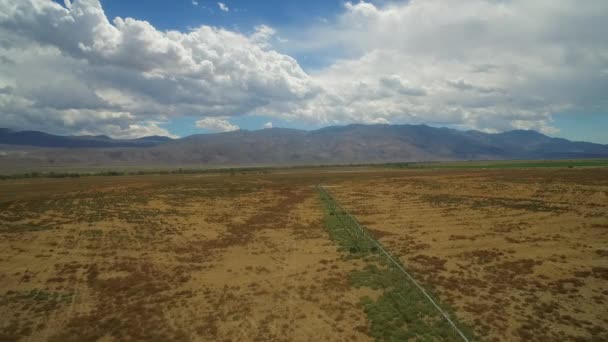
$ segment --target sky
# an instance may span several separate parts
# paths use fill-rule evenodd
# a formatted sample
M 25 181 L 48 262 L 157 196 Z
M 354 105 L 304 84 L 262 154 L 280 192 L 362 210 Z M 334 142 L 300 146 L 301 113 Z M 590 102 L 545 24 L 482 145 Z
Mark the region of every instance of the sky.
M 122 139 L 151 135 L 184 136 L 192 134 L 276 127 L 307 129 L 354 123 L 377 124 L 423 124 L 494 133 L 517 129 L 532 129 L 556 137 L 608 144 L 608 51 L 608 1 L 602 0 L 465 0 L 349 1 L 320 0 L 298 1 L 276 0 L 254 1 L 155 0 L 139 1 L 111 0 L 0 0 L 0 126 L 18 130 L 40 130 L 56 134 L 103 134 Z

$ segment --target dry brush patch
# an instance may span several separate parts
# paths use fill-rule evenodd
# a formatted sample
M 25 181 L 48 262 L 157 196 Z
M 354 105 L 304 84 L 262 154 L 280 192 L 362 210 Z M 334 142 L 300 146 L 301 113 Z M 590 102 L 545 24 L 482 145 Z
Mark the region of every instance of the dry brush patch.
M 348 273 L 353 265 L 341 261 L 339 252 L 325 234 L 315 191 L 309 187 L 316 176 L 244 175 L 206 177 L 168 175 L 164 176 L 103 177 L 57 180 L 28 180 L 6 181 L 1 184 L 0 193 L 7 194 L 0 201 L 0 337 L 11 340 L 28 339 L 61 341 L 105 339 L 110 340 L 310 340 L 367 340 L 365 314 L 357 304 L 363 293 L 349 284 Z
M 341 185 L 333 190 L 338 200 L 373 230 L 383 232 L 375 237 L 391 249 L 400 253 L 401 260 L 444 300 L 453 307 L 458 317 L 474 328 L 477 335 L 486 340 L 584 340 L 608 338 L 608 311 L 605 303 L 608 299 L 605 283 L 608 260 L 605 251 L 608 240 L 608 169 L 587 169 L 583 170 L 513 170 L 423 171 L 392 174 L 384 178 L 354 179 L 330 183 Z
M 483 339 L 532 340 L 536 339 L 573 340 L 606 339 L 608 292 L 604 289 L 608 270 L 607 234 L 608 176 L 606 169 L 564 170 L 359 170 L 354 172 L 305 169 L 259 175 L 180 175 L 11 180 L 0 183 L 0 338 L 10 339 L 66 340 L 84 338 L 170 340 L 370 340 L 371 326 L 360 303 L 361 297 L 377 298 L 377 291 L 353 287 L 352 272 L 364 268 L 360 260 L 346 260 L 325 232 L 314 184 L 329 184 L 334 195 L 392 251 L 463 320 Z

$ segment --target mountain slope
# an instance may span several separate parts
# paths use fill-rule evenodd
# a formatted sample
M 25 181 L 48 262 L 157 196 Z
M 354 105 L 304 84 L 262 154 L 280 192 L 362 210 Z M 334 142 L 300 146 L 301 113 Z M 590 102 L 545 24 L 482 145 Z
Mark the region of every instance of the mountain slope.
M 172 138 L 156 136 L 144 137 L 136 139 L 113 139 L 104 135 L 94 136 L 90 135 L 82 136 L 59 136 L 37 131 L 15 131 L 4 128 L 0 128 L 0 144 L 42 147 L 65 148 L 87 148 L 122 147 L 149 147 L 158 145 L 172 140 Z
M 423 125 L 350 125 L 328 127 L 312 131 L 278 128 L 250 131 L 242 130 L 224 133 L 194 135 L 174 140 L 162 137 L 152 137 L 133 140 L 113 140 L 107 137 L 62 137 L 66 141 L 38 132 L 18 132 L 22 140 L 41 139 L 35 143 L 45 148 L 8 145 L 0 146 L 0 161 L 2 165 L 28 167 L 51 166 L 126 166 L 130 165 L 177 166 L 295 165 L 308 164 L 368 163 L 446 160 L 597 158 L 608 158 L 608 146 L 549 137 L 534 131 L 519 130 L 496 134 L 431 127 Z M 122 147 L 121 144 L 134 144 L 139 147 Z M 154 146 L 143 147 L 141 140 Z M 6 136 L 6 132 L 0 130 L 0 136 Z M 49 148 L 58 145 L 62 148 Z

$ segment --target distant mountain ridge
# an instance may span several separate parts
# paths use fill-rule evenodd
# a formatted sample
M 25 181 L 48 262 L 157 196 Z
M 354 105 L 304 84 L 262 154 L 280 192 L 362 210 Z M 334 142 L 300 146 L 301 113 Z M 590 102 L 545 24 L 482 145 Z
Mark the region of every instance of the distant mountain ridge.
M 44 147 L 67 148 L 92 148 L 125 147 L 146 147 L 155 146 L 172 140 L 170 137 L 152 136 L 133 139 L 113 139 L 104 135 L 63 136 L 50 134 L 38 131 L 15 131 L 5 128 L 0 128 L 0 144 L 13 145 Z
M 0 164 L 24 167 L 55 166 L 115 166 L 142 165 L 165 166 L 217 166 L 335 164 L 461 160 L 548 159 L 608 158 L 608 145 L 570 141 L 565 139 L 549 137 L 535 131 L 517 130 L 494 134 L 490 134 L 477 131 L 463 131 L 447 128 L 437 128 L 424 125 L 365 125 L 355 124 L 346 126 L 332 126 L 310 131 L 281 128 L 264 129 L 255 131 L 240 130 L 227 133 L 199 134 L 177 139 L 162 137 L 149 137 L 127 140 L 117 140 L 102 136 L 55 136 L 36 131 L 16 132 L 0 128 Z

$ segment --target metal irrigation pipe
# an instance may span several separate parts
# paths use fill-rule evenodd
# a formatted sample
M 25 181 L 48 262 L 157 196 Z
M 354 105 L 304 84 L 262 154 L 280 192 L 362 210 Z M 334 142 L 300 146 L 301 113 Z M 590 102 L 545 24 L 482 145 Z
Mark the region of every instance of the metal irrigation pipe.
M 328 190 L 326 190 L 321 184 L 317 187 L 326 194 L 328 198 L 332 200 L 340 210 L 350 217 L 362 234 L 381 250 L 390 261 L 404 273 L 407 277 L 422 293 L 432 304 L 447 321 L 452 327 L 460 336 L 465 342 L 469 342 L 468 338 L 464 334 L 456 325 L 450 318 L 446 312 L 439 306 L 425 290 L 422 286 L 418 284 L 415 280 L 393 257 L 375 240 L 368 235 L 360 225 L 356 219 L 335 200 Z

